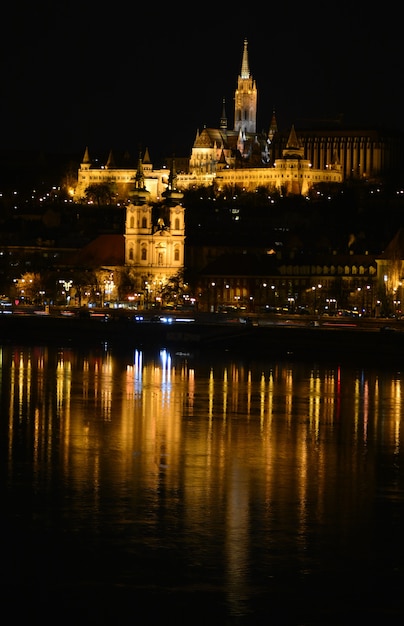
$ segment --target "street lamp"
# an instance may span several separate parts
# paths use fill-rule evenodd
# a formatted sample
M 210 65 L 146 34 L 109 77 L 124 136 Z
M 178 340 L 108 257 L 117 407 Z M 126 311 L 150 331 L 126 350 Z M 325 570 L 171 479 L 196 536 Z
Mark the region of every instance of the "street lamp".
M 313 313 L 316 314 L 317 312 L 317 290 L 321 289 L 323 285 L 319 284 L 317 286 L 313 286 L 312 289 L 314 296 Z
M 63 289 L 62 294 L 65 295 L 66 305 L 68 305 L 70 300 L 70 289 L 72 286 L 72 280 L 67 281 L 67 280 L 62 279 L 58 281 L 62 286 L 63 284 Z
M 213 291 L 213 304 L 210 305 L 210 312 L 215 312 L 216 308 L 216 291 L 215 286 L 216 288 L 216 284 L 215 282 L 211 282 L 211 286 Z

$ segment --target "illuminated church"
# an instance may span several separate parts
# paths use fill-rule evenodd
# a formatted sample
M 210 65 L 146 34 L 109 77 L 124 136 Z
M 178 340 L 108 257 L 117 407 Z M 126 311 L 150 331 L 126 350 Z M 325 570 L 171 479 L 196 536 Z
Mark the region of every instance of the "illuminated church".
M 402 157 L 402 140 L 396 133 L 372 129 L 343 129 L 340 125 L 324 126 L 320 128 L 300 129 L 294 127 L 280 132 L 273 112 L 267 132 L 256 132 L 258 89 L 250 71 L 247 40 L 245 39 L 240 73 L 234 99 L 234 126 L 230 129 L 224 101 L 218 128 L 206 128 L 197 132 L 187 164 L 177 176 L 177 187 L 182 190 L 203 185 L 215 184 L 218 189 L 238 187 L 251 192 L 260 187 L 267 187 L 284 195 L 295 194 L 306 195 L 313 186 L 320 183 L 340 183 L 349 179 L 366 180 L 378 180 L 390 172 L 397 171 Z M 115 184 L 123 196 L 135 187 L 136 165 L 126 162 L 116 163 L 111 152 L 106 163 L 101 166 L 93 163 L 87 147 L 78 172 L 78 179 L 74 197 L 78 201 L 85 196 L 85 191 L 90 185 Z M 169 168 L 154 169 L 147 148 L 143 156 L 144 180 L 152 202 L 160 201 L 168 184 Z
M 333 153 L 323 168 L 314 169 L 310 161 L 305 158 L 304 149 L 293 126 L 278 158 L 274 160 L 272 143 L 278 132 L 276 118 L 274 112 L 267 133 L 258 133 L 256 128 L 257 108 L 257 85 L 250 72 L 248 54 L 248 43 L 245 39 L 240 73 L 234 99 L 234 128 L 229 130 L 224 101 L 219 128 L 204 128 L 201 133 L 197 133 L 190 158 L 188 175 L 178 175 L 178 186 L 184 189 L 202 184 L 207 185 L 216 184 L 218 189 L 239 187 L 244 190 L 253 192 L 259 187 L 267 187 L 285 195 L 296 194 L 306 195 L 314 184 L 325 182 L 332 183 L 341 183 L 343 179 L 337 155 Z
M 153 206 L 150 198 L 151 194 L 146 187 L 142 161 L 139 159 L 135 182 L 136 188 L 132 194 L 131 201 L 126 207 L 125 242 L 125 264 L 135 289 L 134 302 L 141 307 L 147 307 L 152 303 L 161 302 L 161 295 L 165 287 L 175 276 L 179 276 L 184 266 L 185 234 L 185 210 L 182 204 L 183 194 L 176 190 L 174 165 L 171 169 L 166 188 L 162 195 L 162 202 L 158 208 Z

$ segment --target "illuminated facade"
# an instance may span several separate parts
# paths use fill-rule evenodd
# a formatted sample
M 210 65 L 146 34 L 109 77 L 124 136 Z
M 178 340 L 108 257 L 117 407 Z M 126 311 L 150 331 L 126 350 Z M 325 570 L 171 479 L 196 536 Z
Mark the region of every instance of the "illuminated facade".
M 234 96 L 234 128 L 229 128 L 224 100 L 219 127 L 198 129 L 192 148 L 187 168 L 177 176 L 178 190 L 216 183 L 220 188 L 237 186 L 249 191 L 265 186 L 285 194 L 306 194 L 313 185 L 321 183 L 340 183 L 347 179 L 376 180 L 388 173 L 398 171 L 403 160 L 402 139 L 397 133 L 371 129 L 344 129 L 339 120 L 321 124 L 321 127 L 306 129 L 294 127 L 285 131 L 279 131 L 274 111 L 267 132 L 256 132 L 258 89 L 250 71 L 248 55 L 248 43 L 245 39 L 240 72 Z M 87 148 L 78 172 L 78 180 L 74 195 L 78 201 L 85 196 L 85 190 L 91 185 L 115 183 L 123 196 L 129 196 L 134 184 L 135 168 L 128 165 L 117 166 L 111 153 L 106 164 L 101 166 L 91 162 Z M 147 148 L 143 156 L 145 184 L 152 201 L 159 201 L 168 184 L 168 169 L 153 169 Z
M 136 165 L 121 163 L 118 167 L 112 152 L 110 152 L 107 163 L 101 166 L 93 163 L 90 157 L 89 151 L 87 146 L 78 173 L 77 185 L 74 192 L 74 198 L 78 202 L 86 196 L 86 189 L 93 185 L 115 185 L 121 196 L 125 199 L 130 196 L 131 192 L 135 187 L 136 169 Z M 151 201 L 159 201 L 163 193 L 167 188 L 169 175 L 169 170 L 165 168 L 159 169 L 154 169 L 150 157 L 148 149 L 146 149 L 142 159 L 143 172 L 145 185 L 149 193 Z
M 402 161 L 402 138 L 395 133 L 371 129 L 342 129 L 340 123 L 330 122 L 326 128 L 297 129 L 293 126 L 290 131 L 279 131 L 274 112 L 267 133 L 256 133 L 257 87 L 250 74 L 248 58 L 247 41 L 245 41 L 241 69 L 235 94 L 234 129 L 229 129 L 224 103 L 219 128 L 204 128 L 196 137 L 190 158 L 188 174 L 178 176 L 178 186 L 184 189 L 202 184 L 209 185 L 215 182 L 219 188 L 237 186 L 251 192 L 263 185 L 285 194 L 306 194 L 312 186 L 321 183 L 339 183 L 352 178 L 365 180 L 376 179 L 397 170 Z
M 142 172 L 142 165 L 140 160 L 136 180 L 137 187 L 133 197 L 133 201 L 126 207 L 125 242 L 125 265 L 128 269 L 136 292 L 135 300 L 141 305 L 146 305 L 160 301 L 162 290 L 172 277 L 178 275 L 184 266 L 185 224 L 185 210 L 181 203 L 183 195 L 175 190 L 174 181 L 175 177 L 170 175 L 167 188 L 163 195 L 164 202 L 157 215 L 155 214 Z
M 377 181 L 400 171 L 403 161 L 403 138 L 398 132 L 384 130 L 360 128 L 352 129 L 344 129 L 339 122 L 334 122 L 327 128 L 298 129 L 298 135 L 299 141 L 304 150 L 305 158 L 309 160 L 314 170 L 329 169 L 332 163 L 338 163 L 343 180 L 362 180 Z M 271 156 L 274 163 L 280 158 L 288 140 L 289 136 L 287 132 L 278 132 L 274 135 L 271 145 Z
M 202 133 L 198 131 L 192 149 L 189 165 L 189 171 L 187 176 L 182 175 L 178 176 L 178 186 L 184 188 L 201 184 L 211 184 L 218 174 L 225 177 L 227 169 L 238 170 L 240 181 L 247 180 L 254 186 L 252 179 L 256 178 L 257 174 L 250 170 L 254 168 L 268 169 L 270 162 L 270 139 L 276 131 L 276 119 L 273 115 L 268 133 L 256 133 L 257 101 L 258 92 L 256 84 L 251 75 L 249 66 L 247 40 L 245 40 L 240 73 L 234 99 L 234 129 L 228 128 L 228 121 L 224 101 L 220 124 L 220 128 L 203 128 Z
M 286 146 L 282 153 L 282 158 L 276 160 L 273 167 L 242 169 L 225 169 L 217 173 L 215 179 L 219 189 L 225 186 L 233 188 L 237 186 L 252 192 L 261 186 L 272 188 L 285 195 L 307 195 L 313 185 L 321 183 L 336 184 L 342 183 L 342 177 L 341 168 L 338 162 L 332 162 L 324 169 L 313 169 L 311 162 L 304 158 L 304 150 L 296 134 L 294 127 L 292 127 Z

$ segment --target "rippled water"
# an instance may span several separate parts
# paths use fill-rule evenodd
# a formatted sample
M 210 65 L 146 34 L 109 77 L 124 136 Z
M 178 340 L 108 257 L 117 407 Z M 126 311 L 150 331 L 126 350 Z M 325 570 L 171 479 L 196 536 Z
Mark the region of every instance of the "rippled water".
M 78 350 L 8 346 L 1 349 L 1 475 L 3 519 L 3 611 L 12 610 L 13 622 L 38 620 L 43 624 L 160 624 L 163 620 L 183 624 L 357 625 L 371 619 L 387 625 L 403 618 L 402 598 L 404 578 L 404 481 L 403 434 L 403 374 L 398 370 L 357 368 L 348 365 L 260 361 L 169 353 L 165 350 L 116 352 L 101 348 Z

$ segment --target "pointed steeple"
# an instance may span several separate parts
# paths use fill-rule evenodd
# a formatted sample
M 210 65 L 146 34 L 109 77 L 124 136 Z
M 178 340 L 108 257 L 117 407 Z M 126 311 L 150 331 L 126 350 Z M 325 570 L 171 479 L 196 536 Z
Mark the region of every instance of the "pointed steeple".
M 150 156 L 149 153 L 148 147 L 146 147 L 143 157 L 143 164 L 150 164 L 151 162 Z
M 299 148 L 301 147 L 300 142 L 297 137 L 294 124 L 292 124 L 292 128 L 290 130 L 288 142 L 287 141 L 286 147 L 290 149 Z
M 133 203 L 138 205 L 147 203 L 150 197 L 150 193 L 145 187 L 143 168 L 141 153 L 139 153 L 138 165 L 135 177 L 135 189 L 133 193 Z
M 257 89 L 256 84 L 250 73 L 248 58 L 248 52 L 247 48 L 248 44 L 247 39 L 245 39 L 242 61 L 241 73 L 238 78 L 238 85 L 235 92 L 234 127 L 235 132 L 241 129 L 247 133 L 256 134 L 257 97 Z
M 293 124 L 286 144 L 286 148 L 283 151 L 283 158 L 293 159 L 297 158 L 300 159 L 304 158 L 304 148 L 298 139 L 294 126 Z
M 225 100 L 223 97 L 222 115 L 220 121 L 220 129 L 223 130 L 227 130 L 227 119 L 225 105 Z
M 135 179 L 135 188 L 138 189 L 144 189 L 144 181 L 143 166 L 141 154 L 140 152 L 139 155 L 137 169 Z
M 268 135 L 268 139 L 271 143 L 275 134 L 278 130 L 276 118 L 275 114 L 275 110 L 273 110 L 272 116 L 271 120 Z
M 112 150 L 110 150 L 106 165 L 106 169 L 110 169 L 115 167 L 115 162 Z
M 82 162 L 84 164 L 91 164 L 91 160 L 90 159 L 88 145 L 85 149 L 85 151 Z
M 162 195 L 165 199 L 169 205 L 179 204 L 183 197 L 183 193 L 177 190 L 176 185 L 177 176 L 175 164 L 175 160 L 173 157 L 169 176 L 168 181 L 167 189 L 163 193 Z
M 88 147 L 86 147 L 82 162 L 81 161 L 80 169 L 84 171 L 88 171 L 90 169 L 92 164 L 90 159 Z
M 244 47 L 242 59 L 241 76 L 242 79 L 246 79 L 250 78 L 250 72 L 248 58 L 248 42 L 246 38 L 244 41 Z
M 176 189 L 176 182 L 177 176 L 175 163 L 175 159 L 173 157 L 172 162 L 172 164 L 168 180 L 168 186 L 170 190 L 172 190 Z
M 292 126 L 286 146 L 287 149 L 298 149 L 302 146 L 301 145 L 297 137 L 297 136 L 294 125 L 292 125 Z

